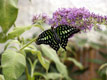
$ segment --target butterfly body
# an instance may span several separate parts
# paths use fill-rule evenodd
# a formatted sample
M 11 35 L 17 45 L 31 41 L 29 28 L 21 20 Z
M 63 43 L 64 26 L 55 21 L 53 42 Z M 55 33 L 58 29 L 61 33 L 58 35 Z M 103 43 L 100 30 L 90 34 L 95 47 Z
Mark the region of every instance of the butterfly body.
M 68 42 L 68 38 L 72 36 L 74 34 L 80 31 L 80 30 L 74 27 L 73 27 L 66 25 L 61 25 L 56 28 L 54 28 L 46 30 L 40 34 L 36 42 L 36 44 L 40 45 L 41 44 L 45 44 L 50 45 L 50 48 L 51 46 L 54 50 L 58 51 L 60 47 L 60 46 L 66 50 L 67 42 Z

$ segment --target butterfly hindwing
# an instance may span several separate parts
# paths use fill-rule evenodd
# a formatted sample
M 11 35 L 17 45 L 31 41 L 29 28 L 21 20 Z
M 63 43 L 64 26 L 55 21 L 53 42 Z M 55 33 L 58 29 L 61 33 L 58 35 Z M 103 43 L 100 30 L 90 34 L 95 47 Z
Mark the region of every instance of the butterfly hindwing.
M 61 47 L 65 49 L 66 51 L 67 41 L 68 43 L 68 38 L 72 36 L 74 34 L 80 31 L 80 30 L 74 27 L 73 27 L 66 25 L 61 25 L 59 26 L 55 29 L 55 30 L 58 35 L 60 38 L 60 43 Z
M 58 42 L 56 41 L 54 40 L 56 40 L 54 36 L 54 32 L 50 29 L 49 29 L 45 31 L 40 34 L 36 42 L 36 44 L 40 45 L 41 44 L 46 44 L 51 46 L 49 47 L 51 47 L 55 50 L 56 50 L 57 52 L 60 47 Z
M 66 50 L 66 46 L 67 46 L 68 39 L 62 39 L 60 43 L 61 47 Z

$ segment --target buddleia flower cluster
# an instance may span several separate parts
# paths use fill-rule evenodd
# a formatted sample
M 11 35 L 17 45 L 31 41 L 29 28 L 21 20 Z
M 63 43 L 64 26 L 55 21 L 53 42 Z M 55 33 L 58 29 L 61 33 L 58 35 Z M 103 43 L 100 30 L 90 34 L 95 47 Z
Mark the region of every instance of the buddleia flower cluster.
M 49 18 L 46 13 L 42 13 L 44 14 L 41 14 L 33 16 L 32 23 L 33 21 L 33 24 L 40 22 L 38 23 L 44 23 L 48 24 L 49 20 Z
M 103 24 L 103 25 L 107 25 L 107 16 L 102 16 L 89 11 L 90 10 L 88 10 L 84 8 L 60 8 L 54 12 L 52 18 L 49 18 L 46 14 L 43 19 L 43 16 L 40 16 L 38 17 L 42 17 L 41 18 L 44 22 L 45 23 L 51 25 L 52 27 L 56 27 L 60 25 L 66 25 L 73 26 L 79 28 L 79 29 L 84 31 L 89 30 L 93 29 L 92 28 L 92 27 L 96 27 L 100 28 L 98 27 Z M 35 16 L 33 19 L 33 23 L 35 23 L 35 18 L 37 21 L 37 19 Z

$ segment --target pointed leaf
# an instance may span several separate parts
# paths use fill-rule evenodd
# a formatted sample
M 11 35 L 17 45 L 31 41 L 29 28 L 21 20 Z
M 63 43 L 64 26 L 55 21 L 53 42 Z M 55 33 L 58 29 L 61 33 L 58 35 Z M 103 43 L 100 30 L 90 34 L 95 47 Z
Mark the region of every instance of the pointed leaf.
M 57 69 L 62 75 L 68 79 L 69 78 L 68 75 L 66 66 L 62 63 L 60 61 L 56 53 L 53 49 L 46 47 L 48 46 L 42 45 L 41 46 L 42 50 L 45 56 L 49 58 L 50 59 L 55 62 Z
M 17 0 L 0 0 L 0 25 L 2 28 L 3 32 L 5 32 L 6 33 L 15 21 L 17 17 L 18 11 L 17 4 Z
M 50 65 L 49 61 L 42 57 L 41 52 L 38 52 L 37 55 L 39 60 L 43 67 L 47 70 L 49 69 L 49 63 Z
M 75 59 L 73 58 L 67 58 L 67 60 L 72 61 L 75 65 L 81 69 L 83 69 L 83 65 Z
M 63 77 L 62 76 L 62 75 L 58 73 L 46 73 L 48 74 L 44 75 L 46 80 L 51 80 L 49 79 L 56 80 L 58 79 L 58 80 Z
M 31 26 L 25 26 L 23 27 L 15 27 L 15 29 L 13 31 L 8 33 L 8 37 L 9 39 L 14 38 L 19 36 L 27 30 L 31 29 L 33 27 Z

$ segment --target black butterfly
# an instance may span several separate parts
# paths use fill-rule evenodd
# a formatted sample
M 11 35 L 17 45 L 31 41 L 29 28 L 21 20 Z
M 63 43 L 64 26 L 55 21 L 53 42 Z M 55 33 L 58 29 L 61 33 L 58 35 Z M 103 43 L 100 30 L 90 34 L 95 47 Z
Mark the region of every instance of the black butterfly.
M 61 25 L 59 26 L 55 27 L 57 28 L 53 28 L 46 30 L 45 31 L 41 33 L 37 39 L 36 44 L 40 45 L 41 44 L 45 44 L 50 45 L 50 48 L 51 46 L 54 50 L 58 51 L 60 47 L 60 46 L 64 49 L 66 50 L 67 42 L 68 42 L 68 38 L 72 36 L 74 34 L 80 31 L 80 29 L 78 29 L 75 27 L 70 26 L 66 25 Z

